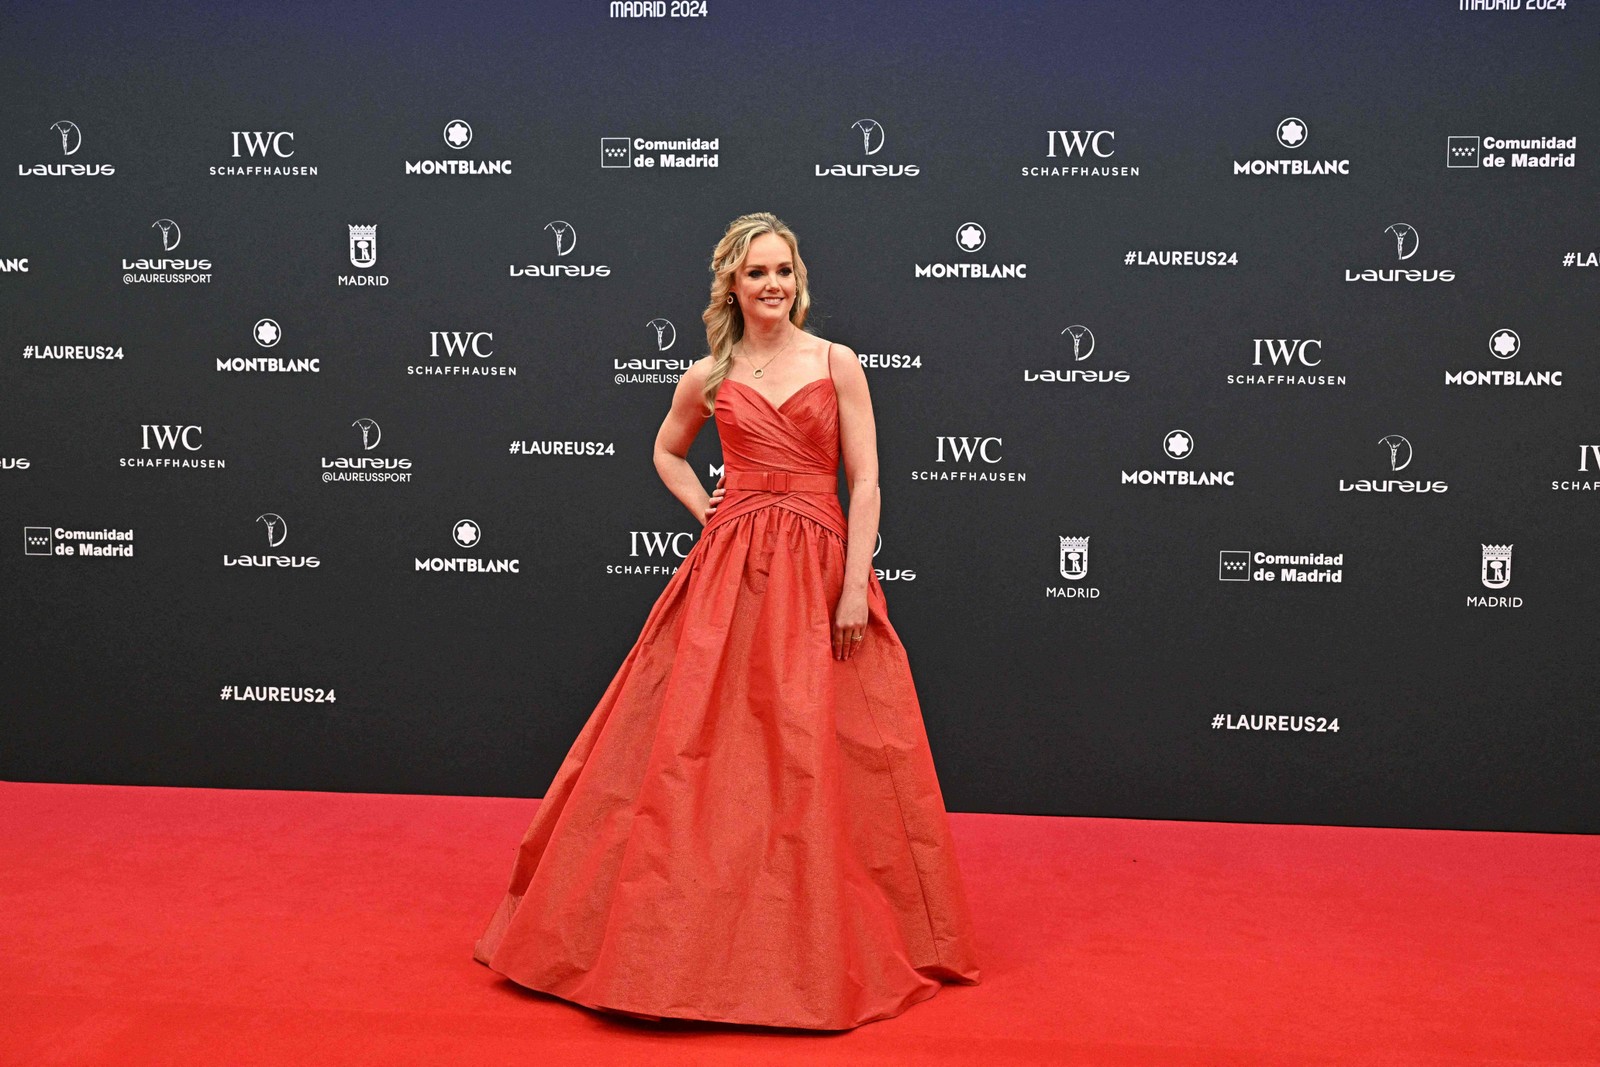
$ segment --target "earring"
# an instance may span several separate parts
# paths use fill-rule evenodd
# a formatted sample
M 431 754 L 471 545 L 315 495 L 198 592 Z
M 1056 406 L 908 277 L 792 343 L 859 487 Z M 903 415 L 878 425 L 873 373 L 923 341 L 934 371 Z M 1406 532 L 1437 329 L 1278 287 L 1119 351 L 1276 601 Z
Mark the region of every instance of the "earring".
M 733 294 L 729 293 L 727 296 L 726 303 L 731 305 L 736 301 Z

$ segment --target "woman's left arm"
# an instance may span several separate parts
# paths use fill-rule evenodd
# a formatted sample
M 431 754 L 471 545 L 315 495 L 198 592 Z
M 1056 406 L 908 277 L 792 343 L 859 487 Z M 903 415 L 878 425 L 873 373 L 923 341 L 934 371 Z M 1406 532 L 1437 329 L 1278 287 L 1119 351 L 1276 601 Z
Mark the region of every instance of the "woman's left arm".
M 846 560 L 843 587 L 835 615 L 833 630 L 834 656 L 848 659 L 860 642 L 852 639 L 853 634 L 864 634 L 867 622 L 867 592 L 881 513 L 875 423 L 866 376 L 854 351 L 842 345 L 835 345 L 829 355 L 839 407 L 840 437 L 849 495 Z

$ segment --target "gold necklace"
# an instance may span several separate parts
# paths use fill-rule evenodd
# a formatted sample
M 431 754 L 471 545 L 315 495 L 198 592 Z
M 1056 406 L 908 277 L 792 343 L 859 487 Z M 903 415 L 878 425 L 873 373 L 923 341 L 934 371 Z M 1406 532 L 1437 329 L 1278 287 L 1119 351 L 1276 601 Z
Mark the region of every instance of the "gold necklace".
M 793 342 L 795 334 L 800 331 L 792 329 L 788 340 L 782 348 L 762 366 L 753 370 L 753 377 L 759 379 L 763 377 L 765 367 L 768 366 L 786 351 Z M 743 339 L 741 339 L 741 344 L 743 344 Z

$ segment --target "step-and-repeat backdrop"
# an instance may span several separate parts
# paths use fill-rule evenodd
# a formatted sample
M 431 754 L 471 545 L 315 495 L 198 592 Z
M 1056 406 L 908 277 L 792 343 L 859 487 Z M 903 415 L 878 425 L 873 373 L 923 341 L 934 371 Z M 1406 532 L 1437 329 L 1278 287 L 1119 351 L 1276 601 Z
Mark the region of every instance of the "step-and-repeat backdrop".
M 1430 0 L 1407 3 L 730 3 L 724 0 L 528 4 L 38 5 L 8 12 L 0 76 L 0 492 L 5 777 L 30 780 L 539 796 L 700 528 L 655 475 L 651 449 L 678 375 L 703 353 L 710 249 L 737 214 L 772 210 L 797 230 L 817 301 L 809 328 L 857 352 L 874 397 L 884 510 L 873 562 L 908 653 L 951 810 L 1539 830 L 1600 830 L 1596 777 L 1600 466 L 1597 18 L 1589 0 Z M 711 423 L 689 454 L 709 490 L 722 462 Z

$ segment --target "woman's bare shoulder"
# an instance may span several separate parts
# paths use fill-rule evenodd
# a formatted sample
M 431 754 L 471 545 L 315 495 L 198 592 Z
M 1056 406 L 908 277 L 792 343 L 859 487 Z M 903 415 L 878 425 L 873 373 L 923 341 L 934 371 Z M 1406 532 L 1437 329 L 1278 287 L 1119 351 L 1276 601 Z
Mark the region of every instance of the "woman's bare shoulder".
M 714 365 L 714 358 L 708 354 L 696 360 L 680 375 L 680 380 L 695 388 L 703 387 L 709 377 Z
M 830 374 L 836 375 L 842 370 L 847 372 L 852 365 L 859 368 L 859 358 L 854 350 L 841 342 L 824 339 L 819 339 L 821 350 L 827 363 L 827 369 Z

